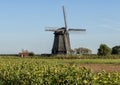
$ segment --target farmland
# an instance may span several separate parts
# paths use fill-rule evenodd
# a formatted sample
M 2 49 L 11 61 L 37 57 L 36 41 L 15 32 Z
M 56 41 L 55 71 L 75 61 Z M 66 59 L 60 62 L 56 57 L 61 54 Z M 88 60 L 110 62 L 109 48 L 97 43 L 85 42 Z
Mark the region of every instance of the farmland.
M 0 60 L 0 85 L 72 85 L 78 84 L 81 85 L 107 85 L 119 85 L 120 83 L 120 59 L 57 59 L 47 58 L 49 59 L 41 58 L 26 58 L 8 57 L 1 57 Z

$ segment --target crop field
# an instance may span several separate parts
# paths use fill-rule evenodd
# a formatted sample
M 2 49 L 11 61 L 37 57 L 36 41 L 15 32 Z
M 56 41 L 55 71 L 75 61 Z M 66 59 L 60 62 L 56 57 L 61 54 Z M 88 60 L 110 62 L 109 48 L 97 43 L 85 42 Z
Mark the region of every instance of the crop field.
M 31 58 L 17 58 L 11 57 L 13 58 L 7 57 L 9 58 L 4 57 L 6 58 L 0 58 L 0 85 L 120 85 L 120 59 L 49 59 Z

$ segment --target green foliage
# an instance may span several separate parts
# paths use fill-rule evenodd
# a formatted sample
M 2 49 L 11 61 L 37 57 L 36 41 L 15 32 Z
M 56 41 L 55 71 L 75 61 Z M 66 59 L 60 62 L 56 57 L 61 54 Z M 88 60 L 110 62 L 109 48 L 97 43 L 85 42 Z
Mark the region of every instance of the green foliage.
M 120 46 L 114 46 L 112 49 L 112 54 L 120 54 Z
M 101 44 L 98 50 L 98 53 L 97 54 L 101 56 L 104 56 L 112 54 L 111 53 L 111 49 L 105 44 Z
M 34 56 L 35 55 L 34 52 L 29 52 L 28 56 L 29 55 L 30 56 Z
M 120 74 L 119 72 L 115 72 L 111 73 L 103 71 L 104 72 L 95 73 L 91 72 L 91 70 L 84 67 L 80 67 L 75 64 L 69 65 L 60 63 L 59 64 L 57 60 L 52 60 L 36 59 L 23 59 L 18 58 L 20 59 L 1 59 L 0 62 L 0 85 L 119 85 L 120 83 Z M 61 61 L 63 61 L 62 59 Z

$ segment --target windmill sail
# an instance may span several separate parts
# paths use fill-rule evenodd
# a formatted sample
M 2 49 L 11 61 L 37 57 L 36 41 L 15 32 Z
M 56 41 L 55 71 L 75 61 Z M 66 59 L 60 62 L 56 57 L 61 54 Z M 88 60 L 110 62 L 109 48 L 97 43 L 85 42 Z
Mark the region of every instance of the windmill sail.
M 67 29 L 67 25 L 66 16 L 64 5 L 63 7 L 63 11 L 64 19 L 65 29 Z
M 86 31 L 86 29 L 68 29 L 68 31 Z

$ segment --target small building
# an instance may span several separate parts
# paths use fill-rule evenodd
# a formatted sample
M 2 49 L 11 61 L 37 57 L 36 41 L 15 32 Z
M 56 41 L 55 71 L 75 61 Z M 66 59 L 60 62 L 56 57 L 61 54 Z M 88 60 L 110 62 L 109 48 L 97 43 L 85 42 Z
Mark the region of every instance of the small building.
M 19 56 L 22 57 L 28 57 L 29 56 L 29 52 L 26 50 L 21 50 L 23 51 L 19 53 Z
M 82 48 L 78 48 L 74 49 L 74 54 L 92 54 L 92 51 L 90 49 L 81 47 Z

